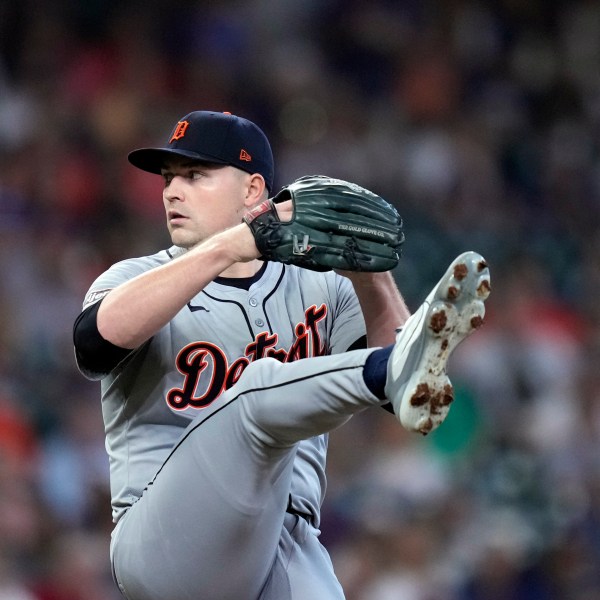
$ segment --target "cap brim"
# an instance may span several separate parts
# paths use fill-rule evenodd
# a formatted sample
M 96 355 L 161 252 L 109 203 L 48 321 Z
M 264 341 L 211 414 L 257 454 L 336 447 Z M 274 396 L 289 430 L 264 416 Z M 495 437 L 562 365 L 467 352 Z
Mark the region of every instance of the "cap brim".
M 223 161 L 209 156 L 190 151 L 176 149 L 158 148 L 143 148 L 132 151 L 128 155 L 128 159 L 131 164 L 140 169 L 155 174 L 161 174 L 161 170 L 165 165 L 168 160 L 177 157 L 182 157 L 205 162 L 219 164 L 228 164 Z

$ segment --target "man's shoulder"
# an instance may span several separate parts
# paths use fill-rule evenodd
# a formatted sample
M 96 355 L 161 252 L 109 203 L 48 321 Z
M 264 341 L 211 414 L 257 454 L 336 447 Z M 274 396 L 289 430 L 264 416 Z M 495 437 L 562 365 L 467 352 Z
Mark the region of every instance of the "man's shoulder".
M 349 280 L 332 270 L 326 271 L 318 271 L 295 266 L 296 265 L 286 265 L 286 269 L 290 277 L 296 280 L 300 286 L 313 284 L 316 285 L 325 285 L 329 287 L 338 287 L 341 285 L 345 285 Z
M 96 294 L 100 291 L 107 291 L 115 287 L 121 283 L 138 275 L 157 267 L 170 261 L 177 255 L 177 249 L 170 248 L 150 255 L 134 257 L 123 259 L 114 263 L 98 276 L 91 286 L 90 291 Z
M 111 290 L 128 280 L 162 265 L 172 260 L 178 255 L 183 253 L 182 249 L 175 247 L 157 252 L 151 255 L 128 258 L 119 261 L 113 264 L 109 267 L 96 278 L 89 289 L 83 304 L 84 309 L 99 301 Z
M 178 256 L 183 254 L 184 250 L 175 246 L 159 251 L 153 254 L 143 256 L 131 257 L 123 259 L 115 263 L 111 267 L 111 269 L 116 269 L 132 267 L 144 267 L 147 269 L 169 262 Z

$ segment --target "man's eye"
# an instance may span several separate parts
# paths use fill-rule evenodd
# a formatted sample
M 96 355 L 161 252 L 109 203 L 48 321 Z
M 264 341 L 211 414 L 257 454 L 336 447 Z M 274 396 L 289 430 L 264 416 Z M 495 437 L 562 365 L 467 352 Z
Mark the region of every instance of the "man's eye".
M 190 177 L 192 180 L 196 180 L 200 179 L 203 175 L 203 173 L 199 171 L 193 171 L 190 173 Z
M 167 185 L 172 181 L 173 177 L 171 174 L 165 174 L 164 173 L 163 178 L 165 185 Z

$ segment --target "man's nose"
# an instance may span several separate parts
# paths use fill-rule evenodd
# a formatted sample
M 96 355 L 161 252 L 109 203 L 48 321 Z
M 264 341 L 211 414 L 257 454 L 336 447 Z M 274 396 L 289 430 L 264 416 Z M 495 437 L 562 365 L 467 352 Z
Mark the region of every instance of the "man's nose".
M 171 202 L 183 199 L 183 195 L 182 186 L 183 177 L 179 176 L 175 176 L 169 181 L 169 185 L 165 187 L 164 193 L 164 197 Z

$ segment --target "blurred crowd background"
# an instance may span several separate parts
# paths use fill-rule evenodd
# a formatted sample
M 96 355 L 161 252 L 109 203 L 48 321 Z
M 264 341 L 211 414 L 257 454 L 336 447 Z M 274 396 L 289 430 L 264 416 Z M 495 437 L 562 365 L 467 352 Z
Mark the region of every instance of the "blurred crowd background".
M 483 253 L 491 267 L 493 288 L 485 326 L 458 349 L 450 362 L 457 398 L 446 424 L 428 437 L 408 435 L 386 411 L 364 413 L 331 435 L 328 488 L 321 530 L 349 600 L 592 600 L 600 598 L 600 67 L 600 3 L 593 0 L 270 0 L 226 1 L 0 0 L 0 600 L 118 600 L 107 563 L 111 520 L 98 384 L 85 381 L 74 368 L 71 328 L 92 279 L 115 261 L 168 247 L 160 193 L 162 182 L 131 167 L 125 157 L 132 148 L 164 142 L 174 122 L 193 109 L 226 110 L 255 120 L 271 139 L 276 159 L 276 188 L 303 174 L 321 173 L 352 180 L 377 192 L 396 205 L 404 219 L 406 238 L 402 261 L 394 273 L 411 309 L 415 309 L 455 255 L 469 248 Z

